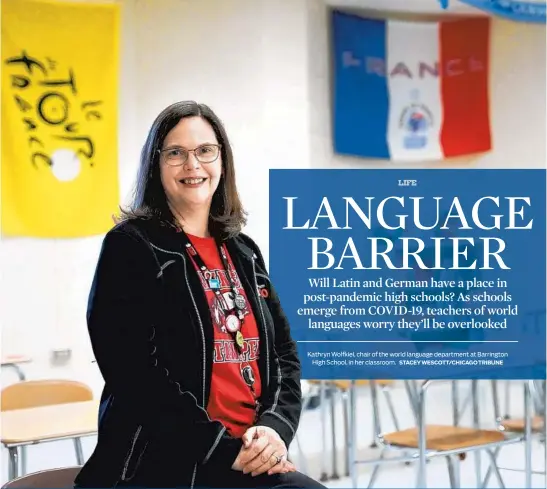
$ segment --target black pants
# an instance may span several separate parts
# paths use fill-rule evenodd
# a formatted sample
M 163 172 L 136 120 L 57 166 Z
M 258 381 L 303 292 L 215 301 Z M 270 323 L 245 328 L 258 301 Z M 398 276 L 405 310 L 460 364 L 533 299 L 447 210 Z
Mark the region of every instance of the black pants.
M 226 488 L 282 488 L 326 488 L 322 484 L 299 472 L 291 472 L 284 474 L 277 474 L 269 475 L 266 473 L 253 477 L 249 474 L 243 474 L 243 472 L 231 470 L 225 471 L 219 471 L 212 468 L 199 474 L 194 487 Z

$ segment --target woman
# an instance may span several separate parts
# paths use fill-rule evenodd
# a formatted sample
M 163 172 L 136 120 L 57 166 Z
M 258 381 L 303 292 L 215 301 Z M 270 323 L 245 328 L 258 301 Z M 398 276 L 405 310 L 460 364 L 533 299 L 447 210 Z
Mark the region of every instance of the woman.
M 91 343 L 105 383 L 100 405 L 98 445 L 76 481 L 77 487 L 324 487 L 297 471 L 287 459 L 287 451 L 297 429 L 301 410 L 300 367 L 296 346 L 257 245 L 241 232 L 245 218 L 236 187 L 232 151 L 223 125 L 209 107 L 193 102 L 180 102 L 165 109 L 155 120 L 143 149 L 133 207 L 105 237 L 90 294 L 87 317 Z

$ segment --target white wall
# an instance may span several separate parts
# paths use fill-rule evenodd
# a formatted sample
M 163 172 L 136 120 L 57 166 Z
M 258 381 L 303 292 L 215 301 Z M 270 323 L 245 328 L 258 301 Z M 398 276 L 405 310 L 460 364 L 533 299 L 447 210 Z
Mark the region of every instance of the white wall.
M 268 254 L 268 168 L 347 167 L 375 168 L 386 166 L 381 162 L 366 162 L 333 156 L 330 138 L 327 8 L 320 0 L 128 0 L 124 2 L 120 106 L 120 171 L 122 196 L 127 196 L 132 188 L 140 149 L 153 118 L 169 103 L 183 99 L 193 99 L 210 104 L 225 122 L 234 146 L 238 182 L 244 204 L 250 212 L 248 230 Z M 77 240 L 49 240 L 11 239 L 3 242 L 1 311 L 2 331 L 2 354 L 23 353 L 33 356 L 35 361 L 25 369 L 31 378 L 62 377 L 79 378 L 100 389 L 101 382 L 89 349 L 85 320 L 86 302 L 102 236 Z M 545 158 L 545 31 L 543 27 L 517 25 L 496 21 L 493 30 L 492 106 L 493 110 L 494 151 L 467 166 L 495 167 L 543 166 Z M 68 366 L 54 367 L 49 363 L 51 349 L 67 347 L 74 353 Z M 2 384 L 15 380 L 12 373 L 2 370 Z

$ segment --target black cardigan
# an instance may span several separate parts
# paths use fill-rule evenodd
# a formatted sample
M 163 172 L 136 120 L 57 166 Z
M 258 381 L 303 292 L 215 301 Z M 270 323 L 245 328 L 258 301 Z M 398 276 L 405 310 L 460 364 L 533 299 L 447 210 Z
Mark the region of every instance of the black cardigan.
M 206 410 L 210 391 L 213 348 L 213 329 L 207 301 L 197 275 L 185 253 L 181 236 L 173 227 L 162 225 L 154 220 L 133 219 L 119 224 L 107 234 L 103 243 L 89 298 L 87 319 L 94 355 L 105 382 L 99 415 L 98 444 L 75 482 L 78 487 L 144 486 L 149 487 L 193 487 L 200 471 L 231 467 L 242 445 L 241 440 L 232 437 L 221 422 L 211 420 Z M 256 318 L 260 336 L 259 368 L 262 384 L 258 425 L 273 427 L 289 447 L 297 429 L 301 411 L 300 364 L 287 320 L 271 283 L 259 247 L 243 233 L 225 241 Z M 263 286 L 269 290 L 266 298 L 258 292 Z

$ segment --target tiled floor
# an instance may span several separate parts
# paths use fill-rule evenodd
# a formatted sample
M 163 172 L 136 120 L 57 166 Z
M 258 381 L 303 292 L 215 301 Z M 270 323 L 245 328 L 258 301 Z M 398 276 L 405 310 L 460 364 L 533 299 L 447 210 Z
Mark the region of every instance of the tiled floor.
M 332 462 L 330 449 L 330 424 L 327 428 L 327 464 L 322 468 L 322 435 L 320 409 L 304 412 L 299 432 L 299 440 L 306 455 L 307 465 L 299 464 L 296 443 L 290 448 L 298 468 L 305 469 L 311 477 L 319 478 L 323 470 L 332 475 Z M 28 471 L 75 464 L 75 457 L 71 440 L 28 447 Z M 376 458 L 379 454 L 379 449 L 369 448 L 373 434 L 369 388 L 363 388 L 359 393 L 357 401 L 359 458 L 364 459 Z M 403 488 L 414 487 L 416 474 L 415 466 L 407 466 L 402 463 L 394 463 L 383 466 L 376 481 L 375 488 Z M 445 423 L 451 420 L 450 390 L 448 384 L 442 384 L 429 390 L 427 420 L 431 423 Z M 343 428 L 343 417 L 339 409 L 335 417 L 338 445 L 337 458 L 339 479 L 323 481 L 326 486 L 334 488 L 352 487 L 350 479 L 345 476 Z M 401 428 L 413 426 L 412 419 L 405 391 L 402 385 L 396 385 L 392 390 L 393 401 Z M 448 473 L 443 458 L 430 461 L 427 468 L 428 487 L 449 487 Z M 524 451 L 521 444 L 504 447 L 499 456 L 500 466 L 518 469 L 524 467 Z M 492 427 L 494 418 L 489 383 L 481 384 L 479 394 L 483 427 Z M 460 464 L 462 487 L 476 487 L 475 461 L 472 455 Z M 511 388 L 511 401 L 510 414 L 516 417 L 522 414 L 522 387 L 515 383 Z M 524 473 L 503 470 L 502 474 L 506 487 L 524 487 Z M 544 470 L 544 447 L 535 441 L 533 448 L 533 465 L 535 470 Z M 380 396 L 380 411 L 382 418 L 382 431 L 386 432 L 393 429 L 385 399 Z M 367 487 L 372 465 L 360 466 L 359 487 Z M 2 465 L 1 484 L 7 480 L 7 451 L 2 447 Z M 546 488 L 545 475 L 533 475 L 532 488 Z M 95 442 L 95 438 L 84 439 L 84 454 L 89 457 Z M 488 469 L 488 458 L 483 454 L 480 459 L 483 473 Z M 470 422 L 470 408 L 464 414 L 463 424 Z M 491 477 L 489 487 L 498 487 L 497 481 Z M 464 390 L 467 383 L 462 383 Z

